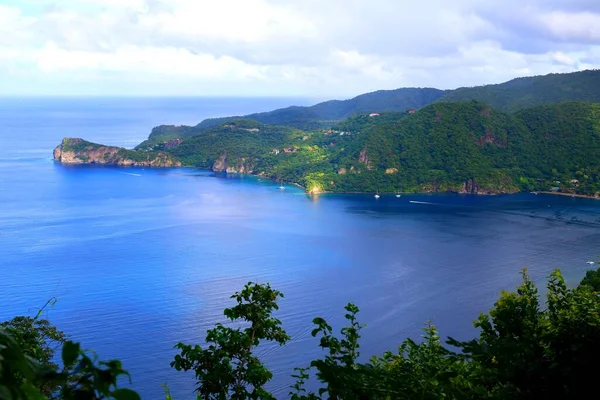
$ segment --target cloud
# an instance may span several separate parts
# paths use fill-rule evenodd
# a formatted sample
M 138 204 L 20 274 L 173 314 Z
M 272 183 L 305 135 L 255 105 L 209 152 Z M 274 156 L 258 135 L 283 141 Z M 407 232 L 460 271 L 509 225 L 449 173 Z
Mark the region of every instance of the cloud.
M 555 37 L 564 41 L 569 41 L 583 43 L 598 43 L 600 40 L 600 13 L 598 14 L 587 12 L 568 12 L 559 11 L 546 14 L 541 17 L 541 21 L 549 32 Z
M 68 94 L 302 95 L 314 97 L 344 97 L 378 89 L 408 86 L 431 86 L 445 88 L 500 82 L 517 76 L 571 71 L 600 67 L 600 2 L 593 0 L 545 0 L 492 2 L 485 0 L 424 1 L 386 0 L 219 0 L 23 0 L 19 2 L 0 0 L 0 90 L 7 94 Z

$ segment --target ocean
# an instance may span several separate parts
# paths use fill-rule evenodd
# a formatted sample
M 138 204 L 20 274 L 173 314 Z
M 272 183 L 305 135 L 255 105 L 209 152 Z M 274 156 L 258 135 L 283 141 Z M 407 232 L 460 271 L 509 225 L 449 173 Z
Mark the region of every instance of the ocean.
M 343 325 L 343 305 L 352 301 L 360 307 L 359 319 L 368 325 L 363 331 L 361 353 L 363 358 L 393 349 L 406 337 L 418 338 L 425 323 L 431 320 L 444 336 L 466 339 L 476 334 L 471 321 L 492 306 L 501 290 L 512 290 L 519 282 L 523 266 L 542 287 L 553 268 L 561 268 L 569 284 L 576 285 L 600 251 L 600 201 L 558 196 L 525 194 L 494 196 L 445 195 L 384 195 L 376 200 L 372 194 L 308 196 L 292 185 L 281 191 L 275 182 L 248 176 L 228 176 L 191 168 L 156 169 L 56 165 L 51 152 L 64 136 L 81 137 L 94 142 L 131 147 L 143 140 L 156 124 L 195 124 L 207 117 L 232 115 L 312 103 L 307 99 L 146 98 L 0 98 L 0 321 L 19 315 L 32 315 L 51 297 L 59 301 L 44 314 L 73 339 L 96 352 L 100 359 L 119 358 L 131 373 L 134 387 L 146 399 L 161 399 L 165 382 L 177 400 L 193 399 L 194 375 L 174 371 L 169 366 L 176 342 L 202 343 L 206 330 L 225 319 L 221 311 L 234 303 L 228 298 L 248 281 L 267 283 L 286 294 L 276 315 L 293 339 L 284 347 L 261 345 L 258 352 L 276 375 L 269 385 L 279 399 L 287 397 L 294 367 L 307 366 L 310 360 L 324 355 L 310 334 L 313 317 L 325 317 L 337 330 Z

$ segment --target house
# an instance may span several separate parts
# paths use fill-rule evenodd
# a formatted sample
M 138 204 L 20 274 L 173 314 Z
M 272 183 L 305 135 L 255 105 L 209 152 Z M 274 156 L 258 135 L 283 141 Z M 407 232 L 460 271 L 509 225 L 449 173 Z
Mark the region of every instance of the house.
M 417 110 L 415 109 L 412 109 L 408 110 L 409 115 L 410 114 L 412 114 L 416 113 Z
M 570 179 L 570 183 L 575 184 L 579 183 L 580 182 L 576 179 L 572 179 L 571 181 Z
M 550 190 L 552 192 L 556 192 L 560 191 L 560 187 L 558 187 L 554 186 L 556 187 L 551 187 Z
M 272 151 L 272 153 L 276 154 L 276 155 L 280 153 L 280 150 L 276 148 L 275 147 Z
M 285 148 L 283 149 L 284 153 L 292 153 L 296 152 L 296 149 L 294 148 Z
M 372 113 L 368 115 L 370 116 L 368 117 L 373 117 L 380 116 L 380 114 L 378 113 Z

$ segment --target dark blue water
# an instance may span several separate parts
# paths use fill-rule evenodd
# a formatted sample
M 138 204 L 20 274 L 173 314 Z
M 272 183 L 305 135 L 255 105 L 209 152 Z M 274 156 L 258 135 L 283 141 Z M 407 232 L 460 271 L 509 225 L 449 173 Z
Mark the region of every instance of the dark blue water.
M 222 320 L 222 309 L 232 304 L 227 298 L 249 280 L 269 283 L 285 293 L 278 316 L 293 339 L 285 348 L 265 347 L 260 352 L 276 374 L 271 387 L 280 398 L 287 395 L 292 369 L 322 354 L 310 333 L 312 317 L 324 316 L 340 328 L 345 302 L 354 301 L 361 309 L 361 320 L 367 323 L 361 352 L 366 356 L 392 349 L 407 336 L 419 337 L 421 326 L 431 318 L 443 334 L 466 339 L 474 334 L 471 321 L 491 306 L 502 289 L 512 289 L 519 281 L 519 269 L 526 265 L 534 279 L 541 283 L 554 267 L 561 267 L 570 284 L 576 284 L 600 251 L 600 201 L 540 195 L 474 197 L 453 195 L 385 196 L 376 201 L 371 195 L 327 195 L 311 198 L 292 186 L 281 192 L 274 183 L 251 177 L 224 177 L 193 169 L 157 169 L 60 166 L 51 161 L 52 148 L 65 136 L 80 136 L 103 143 L 132 146 L 143 139 L 154 125 L 161 123 L 195 123 L 207 116 L 239 114 L 287 105 L 292 100 L 176 99 L 141 99 L 17 100 L 0 100 L 0 320 L 31 313 L 54 295 L 59 301 L 48 314 L 53 323 L 105 359 L 118 356 L 133 375 L 134 387 L 149 399 L 161 398 L 161 383 L 168 383 L 177 399 L 194 399 L 192 376 L 169 369 L 177 341 L 201 342 L 207 328 Z

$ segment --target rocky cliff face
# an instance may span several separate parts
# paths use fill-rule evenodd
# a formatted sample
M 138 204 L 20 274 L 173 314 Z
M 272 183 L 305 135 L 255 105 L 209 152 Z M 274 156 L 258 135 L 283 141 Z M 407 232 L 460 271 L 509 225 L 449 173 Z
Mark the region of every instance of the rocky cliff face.
M 215 172 L 225 172 L 227 168 L 226 156 L 225 152 L 224 154 L 221 154 L 219 158 L 214 162 L 212 169 Z
M 479 188 L 477 182 L 473 179 L 469 179 L 465 182 L 464 182 L 462 187 L 459 193 L 473 194 L 477 194 Z
M 238 173 L 245 174 L 252 174 L 254 171 L 254 167 L 252 163 L 248 161 L 246 157 L 242 157 L 237 163 L 228 163 L 227 156 L 224 152 L 213 164 L 212 170 L 216 172 Z
M 88 142 L 79 138 L 64 138 L 60 145 L 55 148 L 53 154 L 55 161 L 66 164 L 99 164 L 125 166 L 171 167 L 181 166 L 181 163 L 168 154 L 163 152 L 144 152 L 134 151 L 112 146 L 104 146 L 99 144 Z

